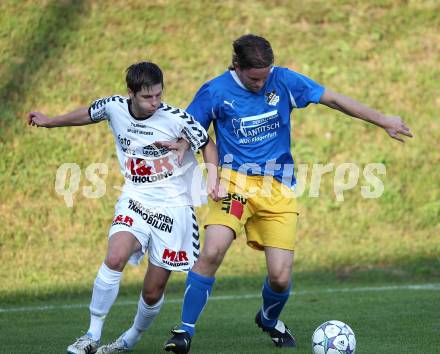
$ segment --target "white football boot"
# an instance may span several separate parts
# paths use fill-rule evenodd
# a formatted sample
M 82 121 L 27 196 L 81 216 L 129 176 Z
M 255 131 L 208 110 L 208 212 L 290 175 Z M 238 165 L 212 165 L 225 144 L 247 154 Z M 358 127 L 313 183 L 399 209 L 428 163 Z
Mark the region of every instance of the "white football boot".
M 95 354 L 100 344 L 100 341 L 96 341 L 94 340 L 86 334 L 79 338 L 72 344 L 68 346 L 67 351 L 68 354 Z
M 120 336 L 120 337 L 113 342 L 103 346 L 99 347 L 96 353 L 97 354 L 102 354 L 119 353 L 132 351 L 128 348 L 127 344 L 123 339 L 123 335 Z

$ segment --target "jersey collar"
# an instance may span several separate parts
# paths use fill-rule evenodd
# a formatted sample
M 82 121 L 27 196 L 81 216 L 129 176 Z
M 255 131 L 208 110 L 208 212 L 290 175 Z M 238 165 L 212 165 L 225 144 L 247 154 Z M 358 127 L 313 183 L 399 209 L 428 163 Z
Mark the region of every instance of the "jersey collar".
M 229 70 L 230 73 L 235 82 L 242 88 L 249 91 L 242 83 L 239 78 L 235 71 L 236 70 Z
M 143 121 L 148 119 L 152 117 L 155 114 L 149 115 L 151 116 L 140 117 L 136 117 L 132 110 L 132 103 L 131 99 L 128 99 L 127 101 L 129 114 L 130 114 L 132 118 L 138 121 Z M 162 108 L 162 102 L 159 108 L 159 109 Z
M 242 88 L 248 91 L 249 91 L 243 84 L 236 73 L 235 70 L 229 70 L 229 72 L 236 83 Z M 270 73 L 271 75 L 274 69 L 274 68 L 273 65 L 270 71 Z

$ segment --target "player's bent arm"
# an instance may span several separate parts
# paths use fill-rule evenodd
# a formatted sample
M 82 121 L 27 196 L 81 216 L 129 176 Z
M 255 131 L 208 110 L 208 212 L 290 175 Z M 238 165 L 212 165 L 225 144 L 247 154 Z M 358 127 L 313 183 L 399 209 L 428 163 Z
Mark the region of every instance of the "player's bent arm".
M 178 157 L 178 164 L 181 165 L 186 151 L 190 150 L 190 145 L 188 141 L 187 141 L 183 138 L 179 138 L 176 142 L 168 141 L 155 141 L 154 144 L 158 147 L 164 147 L 169 149 L 170 150 L 174 150 Z
M 209 174 L 217 176 L 218 160 L 218 154 L 216 146 L 212 139 L 209 136 L 208 141 L 208 143 L 201 149 L 202 151 L 203 159 L 207 167 L 208 176 Z
M 384 129 L 388 134 L 391 137 L 404 143 L 404 140 L 397 134 L 401 134 L 410 137 L 412 137 L 410 130 L 399 116 L 387 116 L 355 100 L 343 95 L 331 91 L 326 89 L 320 100 L 320 103 L 332 108 L 340 111 L 350 116 L 361 119 L 365 121 L 376 125 Z
M 216 201 L 226 196 L 226 192 L 224 188 L 220 185 L 218 175 L 218 155 L 217 148 L 213 140 L 209 137 L 208 143 L 201 149 L 203 157 L 207 170 L 207 191 L 211 198 Z
M 71 126 L 80 126 L 94 123 L 91 119 L 88 111 L 88 107 L 83 107 L 76 110 L 66 114 L 57 116 L 51 118 L 39 112 L 30 112 L 28 116 L 28 125 L 34 125 L 40 127 L 52 128 L 56 127 Z

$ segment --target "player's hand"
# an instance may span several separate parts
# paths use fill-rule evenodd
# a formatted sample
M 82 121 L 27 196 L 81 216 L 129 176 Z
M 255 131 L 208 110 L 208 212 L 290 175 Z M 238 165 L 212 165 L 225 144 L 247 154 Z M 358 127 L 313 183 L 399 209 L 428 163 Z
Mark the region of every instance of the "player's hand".
M 163 147 L 173 151 L 177 154 L 177 161 L 180 167 L 181 163 L 182 164 L 184 156 L 186 151 L 189 150 L 190 146 L 189 144 L 185 139 L 181 138 L 182 139 L 178 139 L 176 142 L 168 141 L 158 141 L 154 142 L 155 145 L 159 147 Z
M 223 199 L 227 197 L 227 191 L 224 185 L 219 181 L 217 184 L 216 194 L 218 199 Z
M 387 116 L 384 121 L 382 125 L 383 128 L 391 138 L 395 139 L 403 143 L 405 142 L 404 140 L 399 134 L 412 138 L 413 136 L 409 128 L 401 118 L 402 117 L 396 116 Z
M 50 127 L 50 125 L 51 119 L 45 115 L 39 112 L 30 112 L 28 115 L 27 119 L 28 125 L 40 127 Z
M 215 201 L 218 201 L 227 197 L 227 194 L 226 189 L 223 185 L 219 180 L 218 178 L 209 178 L 209 176 L 208 175 L 207 186 L 207 192 L 211 199 Z

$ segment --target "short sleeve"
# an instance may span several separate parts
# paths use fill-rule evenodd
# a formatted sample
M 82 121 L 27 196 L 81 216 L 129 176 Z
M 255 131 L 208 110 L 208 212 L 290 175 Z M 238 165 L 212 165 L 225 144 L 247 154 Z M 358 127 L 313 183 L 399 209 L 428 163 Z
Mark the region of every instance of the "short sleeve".
M 108 103 L 111 102 L 114 96 L 109 96 L 111 97 L 107 97 L 95 100 L 90 106 L 88 110 L 89 115 L 92 121 L 94 122 L 98 122 L 104 120 L 109 120 L 109 117 L 107 107 Z
M 307 106 L 311 103 L 319 103 L 320 99 L 324 92 L 325 88 L 321 85 L 313 80 L 303 75 L 288 69 L 283 69 L 283 78 L 290 92 L 293 107 L 298 108 L 303 108 Z
M 213 110 L 213 104 L 209 88 L 209 83 L 205 83 L 199 90 L 194 97 L 192 101 L 187 108 L 186 111 L 191 115 L 207 130 L 208 130 L 210 124 L 214 117 Z
M 196 151 L 203 147 L 208 143 L 209 137 L 207 132 L 203 126 L 192 116 L 186 112 L 182 110 L 182 115 L 179 116 L 183 119 L 183 124 L 181 133 L 181 137 L 188 141 L 193 151 Z

